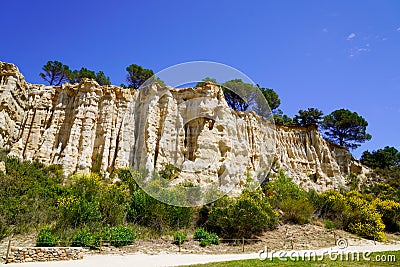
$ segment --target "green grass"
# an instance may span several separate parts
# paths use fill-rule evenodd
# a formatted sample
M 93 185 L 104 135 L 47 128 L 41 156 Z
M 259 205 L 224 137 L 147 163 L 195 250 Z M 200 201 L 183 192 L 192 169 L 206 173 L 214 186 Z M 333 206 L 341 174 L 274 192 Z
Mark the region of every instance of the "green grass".
M 222 267 L 241 266 L 245 267 L 262 266 L 307 266 L 311 267 L 322 266 L 331 266 L 335 267 L 352 266 L 360 266 L 364 267 L 369 266 L 373 267 L 378 266 L 385 266 L 383 267 L 392 266 L 400 266 L 400 251 L 392 251 L 390 252 L 386 252 L 372 253 L 369 257 L 370 261 L 363 260 L 362 254 L 360 254 L 360 261 L 353 260 L 345 261 L 340 261 L 340 257 L 335 261 L 329 259 L 329 257 L 326 257 L 322 260 L 318 260 L 319 258 L 308 260 L 309 259 L 304 260 L 294 261 L 289 259 L 286 261 L 281 261 L 280 259 L 274 258 L 272 261 L 268 259 L 262 261 L 258 259 L 244 260 L 233 261 L 214 263 L 195 265 L 189 265 L 195 267 L 204 267 L 211 266 Z M 378 257 L 382 260 L 385 256 L 387 260 L 385 262 L 381 261 L 377 261 Z M 388 260 L 389 256 L 393 257 L 394 254 L 395 259 Z M 351 259 L 351 255 L 349 258 Z

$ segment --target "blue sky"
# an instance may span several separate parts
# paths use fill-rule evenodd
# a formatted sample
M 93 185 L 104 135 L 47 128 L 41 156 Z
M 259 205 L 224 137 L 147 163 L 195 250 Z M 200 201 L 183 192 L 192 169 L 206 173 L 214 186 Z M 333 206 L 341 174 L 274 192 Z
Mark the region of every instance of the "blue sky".
M 366 149 L 373 150 L 389 145 L 400 149 L 399 133 L 400 127 L 400 1 L 367 1 L 197 1 L 103 1 L 49 1 L 45 0 L 23 1 L 14 0 L 1 2 L 2 15 L 0 49 L 0 60 L 16 64 L 30 83 L 43 83 L 38 74 L 47 60 L 58 60 L 74 69 L 84 67 L 95 70 L 102 70 L 110 77 L 113 84 L 124 83 L 126 66 L 133 63 L 158 71 L 175 64 L 195 60 L 206 60 L 224 63 L 240 70 L 262 86 L 275 89 L 281 97 L 283 111 L 292 117 L 300 108 L 317 107 L 327 114 L 338 108 L 347 108 L 360 114 L 369 122 L 368 130 L 374 138 L 353 152 L 357 158 Z

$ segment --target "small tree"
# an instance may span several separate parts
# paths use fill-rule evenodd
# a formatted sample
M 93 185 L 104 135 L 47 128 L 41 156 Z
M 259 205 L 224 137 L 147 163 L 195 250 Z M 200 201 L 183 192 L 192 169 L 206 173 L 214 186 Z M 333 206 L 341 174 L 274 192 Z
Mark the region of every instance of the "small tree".
M 285 114 L 283 112 L 281 109 L 278 109 L 273 115 L 273 119 L 276 125 L 283 125 L 287 126 L 294 125 L 293 121 L 294 120 Z
M 212 83 L 218 85 L 218 83 L 216 79 L 214 78 L 207 77 L 203 79 L 202 80 L 202 81 L 197 83 L 195 86 L 196 87 L 200 87 L 204 86 L 207 82 L 210 83 Z
M 302 126 L 317 125 L 321 122 L 323 114 L 323 112 L 315 108 L 309 108 L 306 110 L 299 110 L 299 114 L 294 116 L 293 121 L 296 124 Z
M 131 88 L 139 89 L 142 84 L 148 79 L 152 77 L 155 73 L 153 71 L 149 69 L 145 69 L 141 66 L 134 64 L 132 64 L 126 68 L 127 73 L 128 71 L 127 79 L 128 87 Z
M 361 163 L 372 168 L 381 168 L 379 169 L 389 168 L 393 167 L 398 166 L 400 167 L 400 153 L 396 148 L 387 146 L 385 148 L 370 152 L 368 150 L 363 152 L 362 156 L 361 157 Z
M 243 82 L 241 79 L 235 79 L 226 82 L 222 84 L 223 94 L 224 92 L 225 99 L 229 107 L 235 110 L 240 111 L 244 111 L 248 109 L 249 105 L 249 99 L 246 99 L 251 91 L 252 90 L 254 90 L 254 85 Z
M 70 72 L 69 66 L 65 65 L 58 61 L 49 61 L 43 66 L 42 70 L 45 72 L 38 75 L 50 84 L 48 85 L 53 85 L 58 86 L 65 82 L 69 81 L 69 77 L 71 74 L 71 70 Z
M 77 70 L 72 71 L 69 76 L 69 79 L 71 83 L 80 83 L 84 77 L 85 78 L 92 79 L 99 83 L 99 85 L 111 85 L 110 78 L 105 75 L 103 71 L 100 71 L 96 73 L 93 71 L 86 68 L 81 68 L 79 71 Z
M 269 107 L 271 111 L 274 111 L 280 106 L 281 102 L 278 95 L 273 89 L 268 88 L 264 88 L 260 87 L 257 83 L 257 86 L 261 91 L 268 103 Z
M 334 111 L 330 114 L 324 117 L 322 124 L 322 128 L 326 130 L 324 133 L 327 139 L 342 146 L 349 148 L 354 149 L 360 146 L 364 142 L 371 139 L 373 137 L 365 131 L 367 126 L 368 126 L 368 122 L 361 116 L 356 113 L 346 109 L 340 109 Z
M 111 85 L 110 79 L 109 77 L 105 75 L 103 71 L 100 71 L 96 73 L 96 80 L 99 84 L 100 85 Z

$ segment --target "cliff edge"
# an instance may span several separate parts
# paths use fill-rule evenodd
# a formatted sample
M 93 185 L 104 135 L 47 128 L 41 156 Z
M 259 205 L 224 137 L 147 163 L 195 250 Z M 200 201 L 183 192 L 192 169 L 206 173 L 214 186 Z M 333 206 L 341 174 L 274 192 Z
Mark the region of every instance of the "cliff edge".
M 237 112 L 228 107 L 220 88 L 211 84 L 207 84 L 200 88 L 188 88 L 176 89 L 155 84 L 140 90 L 123 88 L 116 86 L 101 86 L 92 80 L 85 79 L 79 84 L 64 84 L 59 87 L 28 83 L 15 65 L 7 63 L 0 62 L 0 147 L 9 149 L 11 155 L 30 160 L 36 159 L 46 164 L 61 164 L 67 175 L 76 172 L 89 172 L 96 163 L 108 175 L 118 168 L 132 166 L 137 169 L 142 168 L 150 170 L 159 169 L 166 163 L 172 163 L 181 169 L 179 180 L 190 180 L 197 184 L 206 181 L 217 181 L 221 184 L 228 180 L 240 185 L 247 173 L 254 177 L 266 175 L 272 165 L 273 172 L 281 169 L 288 173 L 297 183 L 307 188 L 314 188 L 319 191 L 337 188 L 345 184 L 347 175 L 351 172 L 361 174 L 367 171 L 352 156 L 347 149 L 328 142 L 321 135 L 316 127 L 291 127 L 270 125 L 252 112 Z

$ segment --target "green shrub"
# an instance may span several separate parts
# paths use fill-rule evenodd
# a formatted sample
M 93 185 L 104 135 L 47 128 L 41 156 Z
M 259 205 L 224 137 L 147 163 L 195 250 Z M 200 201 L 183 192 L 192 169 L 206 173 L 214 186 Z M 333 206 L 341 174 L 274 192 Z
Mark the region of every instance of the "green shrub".
M 210 244 L 217 245 L 220 243 L 220 240 L 217 234 L 213 233 L 209 233 L 209 236 L 206 238 L 212 243 Z
M 110 229 L 110 231 L 111 245 L 112 245 L 116 247 L 120 247 L 132 244 L 134 241 L 136 237 L 136 235 L 131 228 L 123 226 L 115 226 Z
M 99 229 L 97 229 L 97 233 L 96 231 L 93 236 L 94 241 L 93 242 L 94 247 L 100 247 L 100 240 L 102 240 L 102 242 L 110 242 L 111 238 L 110 227 L 106 226 Z
M 41 228 L 37 237 L 36 242 L 36 246 L 41 247 L 53 247 L 57 245 L 57 238 L 53 234 L 51 229 L 47 227 L 43 227 L 45 228 Z
M 274 207 L 278 207 L 280 203 L 287 199 L 303 199 L 307 198 L 307 192 L 300 188 L 297 184 L 293 182 L 293 180 L 285 175 L 283 171 L 279 171 L 278 177 L 271 181 L 263 184 L 263 190 L 269 201 Z
M 376 198 L 373 202 L 373 204 L 381 215 L 387 231 L 394 232 L 400 231 L 400 203 L 396 202 L 392 200 L 382 200 L 378 198 Z
M 326 220 L 325 223 L 325 228 L 329 229 L 330 230 L 335 228 L 335 226 L 334 222 L 333 222 L 330 220 Z
M 259 190 L 251 192 L 245 190 L 239 197 L 235 198 L 224 197 L 211 204 L 208 215 L 207 228 L 218 234 L 224 238 L 252 238 L 260 234 L 265 230 L 274 228 L 278 220 L 277 213 L 272 208 L 268 201 L 263 198 L 262 194 Z
M 77 232 L 73 237 L 72 242 L 72 246 L 81 247 L 93 247 L 94 245 L 94 237 L 90 231 L 90 230 L 86 228 Z
M 175 230 L 189 227 L 191 225 L 194 212 L 193 207 L 182 207 L 174 206 L 163 203 L 149 195 L 141 189 L 139 189 L 131 194 L 131 203 L 128 212 L 128 221 L 149 227 L 158 232 L 164 232 L 171 229 Z
M 286 222 L 290 222 L 296 224 L 304 224 L 309 222 L 310 218 L 314 211 L 314 209 L 311 203 L 306 199 L 286 199 L 279 205 L 283 213 L 282 219 Z
M 102 192 L 99 198 L 99 208 L 101 213 L 102 221 L 112 226 L 118 225 L 123 223 L 126 216 L 129 205 L 129 197 L 128 186 L 124 185 L 109 184 L 103 187 Z
M 158 172 L 161 177 L 167 180 L 172 180 L 178 177 L 180 172 L 180 169 L 174 165 L 170 163 L 166 163 L 162 165 L 162 169 Z
M 202 247 L 211 246 L 211 241 L 207 239 L 203 239 L 199 241 L 201 242 L 198 244 Z
M 203 239 L 208 239 L 206 238 L 210 235 L 209 234 L 204 228 L 200 228 L 196 229 L 194 233 L 194 238 L 193 236 L 194 240 L 195 240 L 199 241 Z
M 194 240 L 200 241 L 200 246 L 205 247 L 203 246 L 214 245 L 218 245 L 220 242 L 220 240 L 217 234 L 208 232 L 203 228 L 199 228 L 195 230 L 194 235 Z
M 174 238 L 173 244 L 179 245 L 183 244 L 186 240 L 186 234 L 180 231 L 175 233 L 173 238 Z
M 352 233 L 356 234 L 362 237 L 368 238 L 380 241 L 384 241 L 386 238 L 384 232 L 385 225 L 382 220 L 381 215 L 371 201 L 366 199 L 359 193 L 355 191 L 350 191 L 346 196 L 346 202 L 349 208 L 345 214 L 346 220 L 348 222 L 345 229 Z

